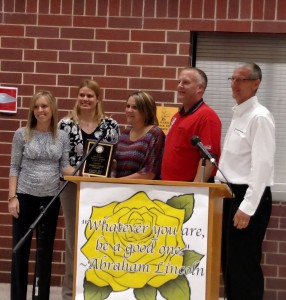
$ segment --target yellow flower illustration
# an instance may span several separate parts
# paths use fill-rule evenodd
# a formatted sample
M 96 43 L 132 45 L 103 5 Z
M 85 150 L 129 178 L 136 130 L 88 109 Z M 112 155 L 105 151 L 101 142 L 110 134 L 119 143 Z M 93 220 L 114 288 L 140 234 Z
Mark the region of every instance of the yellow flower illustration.
M 93 207 L 90 219 L 85 231 L 87 241 L 81 250 L 89 262 L 89 267 L 86 271 L 86 280 L 100 287 L 111 286 L 113 291 L 123 291 L 130 288 L 142 288 L 147 284 L 152 287 L 157 288 L 169 281 L 178 278 L 179 271 L 183 264 L 183 254 L 184 244 L 182 236 L 182 227 L 184 220 L 185 210 L 172 207 L 165 203 L 159 200 L 152 200 L 143 192 L 139 192 L 123 202 L 114 202 L 102 207 Z

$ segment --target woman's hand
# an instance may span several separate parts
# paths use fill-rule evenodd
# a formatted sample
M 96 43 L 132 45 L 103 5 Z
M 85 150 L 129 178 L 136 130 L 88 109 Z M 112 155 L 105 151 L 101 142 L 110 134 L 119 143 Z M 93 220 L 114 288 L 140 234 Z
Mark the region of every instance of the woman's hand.
M 16 195 L 14 198 L 13 196 L 13 198 L 9 200 L 8 205 L 8 210 L 11 215 L 16 218 L 18 218 L 19 217 L 20 209 L 19 201 Z

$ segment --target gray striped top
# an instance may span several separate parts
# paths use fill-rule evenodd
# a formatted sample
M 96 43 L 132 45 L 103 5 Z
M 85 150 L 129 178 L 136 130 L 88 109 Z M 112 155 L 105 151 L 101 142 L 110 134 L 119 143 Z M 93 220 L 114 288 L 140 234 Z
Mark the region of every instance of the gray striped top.
M 68 136 L 64 131 L 58 129 L 58 136 L 54 143 L 52 132 L 48 132 L 32 131 L 32 138 L 27 142 L 25 139 L 25 128 L 20 128 L 16 130 L 13 139 L 11 157 L 10 176 L 18 176 L 17 187 L 17 193 L 22 193 L 40 197 L 47 196 L 55 196 L 59 190 L 59 185 L 60 171 L 69 165 L 69 152 L 70 148 Z

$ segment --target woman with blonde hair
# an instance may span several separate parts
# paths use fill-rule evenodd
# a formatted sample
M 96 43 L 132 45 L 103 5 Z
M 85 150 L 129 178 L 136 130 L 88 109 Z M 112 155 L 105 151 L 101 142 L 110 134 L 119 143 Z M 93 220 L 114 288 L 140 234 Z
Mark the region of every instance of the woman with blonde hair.
M 43 209 L 53 200 L 59 192 L 60 184 L 60 173 L 71 175 L 74 170 L 69 164 L 69 143 L 68 136 L 63 132 L 57 129 L 57 109 L 55 97 L 48 91 L 41 90 L 35 93 L 32 98 L 26 126 L 16 130 L 12 142 L 11 163 L 9 181 L 9 188 L 8 209 L 13 218 L 13 247 L 15 247 L 38 217 Z M 32 299 L 39 299 L 44 300 L 49 299 L 53 247 L 59 211 L 60 205 L 59 198 L 56 197 L 36 227 L 37 250 Z M 25 300 L 27 292 L 29 256 L 32 236 L 31 234 L 12 257 L 11 286 L 11 300 Z
M 162 157 L 164 148 L 165 136 L 164 132 L 158 127 L 158 121 L 156 115 L 156 106 L 155 102 L 149 93 L 142 91 L 136 91 L 128 96 L 125 113 L 126 113 L 127 122 L 129 126 L 122 132 L 118 144 L 115 157 L 116 165 L 116 177 L 132 179 L 160 179 L 160 173 Z
M 92 80 L 86 79 L 81 82 L 78 88 L 77 99 L 73 109 L 70 114 L 59 122 L 59 128 L 68 133 L 71 147 L 69 156 L 71 166 L 77 167 L 80 164 L 86 149 L 87 140 L 98 140 L 104 134 L 102 141 L 116 144 L 119 136 L 119 127 L 117 123 L 114 119 L 105 116 L 100 95 L 101 89 L 97 82 Z M 73 271 L 75 231 L 76 199 L 76 184 L 69 182 L 61 195 L 61 202 L 65 221 L 66 235 L 65 273 L 62 290 L 62 300 L 71 300 L 73 289 Z

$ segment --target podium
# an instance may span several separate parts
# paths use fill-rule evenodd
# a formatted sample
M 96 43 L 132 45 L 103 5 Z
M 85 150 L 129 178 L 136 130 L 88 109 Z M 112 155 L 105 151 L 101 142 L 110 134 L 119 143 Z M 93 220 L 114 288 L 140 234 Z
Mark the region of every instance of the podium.
M 145 180 L 132 180 L 94 177 L 68 176 L 64 178 L 77 184 L 77 200 L 75 244 L 74 281 L 74 299 L 142 299 L 219 300 L 221 238 L 223 197 L 231 197 L 231 193 L 227 185 L 215 183 L 203 183 Z

